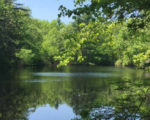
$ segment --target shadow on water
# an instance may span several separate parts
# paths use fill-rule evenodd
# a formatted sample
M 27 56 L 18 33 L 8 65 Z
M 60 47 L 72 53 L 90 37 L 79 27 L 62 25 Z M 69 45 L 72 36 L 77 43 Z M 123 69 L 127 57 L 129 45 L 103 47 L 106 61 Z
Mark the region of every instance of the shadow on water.
M 72 119 L 77 120 L 101 120 L 105 119 L 112 120 L 141 120 L 139 119 L 150 120 L 150 91 L 149 87 L 150 83 L 150 79 L 145 71 L 126 68 L 104 67 L 90 67 L 82 66 L 83 67 L 76 66 L 73 67 L 68 67 L 64 69 L 60 70 L 52 68 L 45 68 L 41 69 L 35 68 L 31 68 L 15 70 L 1 71 L 0 74 L 0 119 L 5 120 L 36 120 L 43 120 L 41 119 L 47 120 L 51 119 L 60 120 L 68 120 Z

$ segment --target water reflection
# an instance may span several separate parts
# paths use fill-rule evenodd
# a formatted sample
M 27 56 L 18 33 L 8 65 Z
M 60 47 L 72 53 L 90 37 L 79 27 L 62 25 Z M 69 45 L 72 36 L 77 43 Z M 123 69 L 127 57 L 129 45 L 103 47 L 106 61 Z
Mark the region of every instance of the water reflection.
M 112 77 L 117 76 L 117 74 L 107 73 L 89 73 L 91 72 L 87 73 L 70 73 L 56 72 L 51 72 L 47 73 L 49 72 L 45 73 L 39 72 L 41 73 L 33 73 L 34 76 L 42 76 L 57 77 L 75 77 L 73 76 L 80 77 Z
M 72 108 L 64 104 L 62 105 L 60 105 L 58 109 L 56 109 L 48 105 L 42 106 L 43 107 L 38 107 L 34 112 L 30 112 L 30 114 L 28 118 L 30 120 L 51 120 L 49 119 L 54 120 L 71 120 L 73 116 L 74 117 L 77 117 L 73 112 Z
M 101 67 L 78 67 L 68 67 L 62 70 L 60 70 L 53 68 L 45 68 L 41 69 L 35 68 L 31 68 L 19 70 L 13 70 L 9 72 L 0 72 L 0 119 L 5 120 L 50 120 L 48 119 L 57 120 L 68 120 L 72 119 L 77 120 L 82 119 L 88 120 L 92 119 L 93 120 L 109 119 L 128 120 L 141 119 L 150 120 L 150 90 L 149 92 L 150 79 L 146 76 L 144 71 L 127 68 Z

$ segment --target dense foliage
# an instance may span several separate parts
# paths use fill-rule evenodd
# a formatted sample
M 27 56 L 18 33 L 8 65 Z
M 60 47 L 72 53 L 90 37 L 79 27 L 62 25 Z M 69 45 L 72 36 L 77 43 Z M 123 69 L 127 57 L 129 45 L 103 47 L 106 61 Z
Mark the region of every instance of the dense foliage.
M 26 25 L 27 21 L 29 18 L 29 10 L 23 8 L 21 4 L 16 4 L 11 0 L 0 0 L 0 59 L 1 65 L 3 64 L 14 63 L 16 59 L 15 56 L 16 49 L 18 48 L 21 41 L 23 40 L 24 36 L 24 32 L 26 29 Z
M 136 66 L 142 68 L 149 66 L 150 62 L 150 46 L 149 48 L 150 40 L 150 19 L 149 8 L 146 6 L 149 5 L 149 1 L 145 0 L 143 3 L 127 0 L 123 2 L 119 5 L 120 1 L 113 0 L 107 1 L 91 1 L 88 6 L 84 5 L 84 0 L 76 1 L 75 5 L 80 5 L 80 10 L 78 7 L 72 11 L 67 9 L 63 10 L 64 8 L 61 6 L 62 9 L 61 15 L 66 15 L 70 16 L 74 13 L 74 22 L 67 24 L 62 23 L 60 19 L 51 22 L 34 19 L 30 17 L 29 10 L 23 7 L 23 5 L 15 3 L 13 0 L 4 1 L 6 0 L 0 0 L 0 55 L 0 59 L 1 65 L 16 63 L 27 65 L 54 64 L 61 66 L 65 66 L 71 64 L 101 65 Z M 107 14 L 113 11 L 110 16 Z M 86 13 L 85 11 L 90 11 L 90 13 Z M 134 3 L 136 3 L 134 7 Z

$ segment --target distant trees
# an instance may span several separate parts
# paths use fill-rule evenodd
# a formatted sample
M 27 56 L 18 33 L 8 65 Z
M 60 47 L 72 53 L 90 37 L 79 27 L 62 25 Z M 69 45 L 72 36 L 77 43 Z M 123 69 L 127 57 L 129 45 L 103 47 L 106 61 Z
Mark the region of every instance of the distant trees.
M 86 23 L 81 19 L 80 20 L 79 26 L 82 26 L 78 33 L 79 39 L 78 44 L 81 44 L 77 46 L 83 46 L 76 50 L 81 52 L 80 57 L 84 63 L 89 64 L 109 64 L 113 63 L 114 64 L 124 66 L 129 65 L 133 65 L 141 67 L 149 66 L 150 62 L 149 51 L 149 46 L 148 48 L 149 40 L 149 33 L 148 31 L 150 23 L 150 10 L 149 8 L 150 4 L 149 0 L 142 1 L 130 0 L 91 0 L 87 2 L 87 0 L 74 0 L 75 9 L 71 10 L 67 9 L 64 5 L 60 6 L 60 12 L 59 16 L 65 16 L 72 17 L 77 22 L 81 16 L 87 15 L 90 16 L 84 20 L 93 20 Z M 79 42 L 82 39 L 82 43 Z
M 148 30 L 149 28 L 148 26 L 143 29 L 138 29 L 138 31 L 134 32 L 134 33 L 129 30 L 128 25 L 130 21 L 121 23 L 117 22 L 106 22 L 104 23 L 97 20 L 98 21 L 92 22 L 90 22 L 87 24 L 84 23 L 80 24 L 80 29 L 76 34 L 77 37 L 73 41 L 69 43 L 68 47 L 64 50 L 63 56 L 60 56 L 61 64 L 64 63 L 64 65 L 71 62 L 79 64 L 85 64 L 92 65 L 96 64 L 103 65 L 111 65 L 115 64 L 120 66 L 124 66 L 133 65 L 140 67 L 144 67 L 146 63 L 148 65 L 149 63 L 149 55 L 147 51 L 149 51 L 149 47 L 148 44 L 150 43 L 149 39 L 150 35 Z M 137 57 L 142 54 L 144 56 L 142 57 Z M 66 50 L 69 49 L 71 50 Z
M 61 14 L 62 15 L 74 16 L 74 22 L 69 24 L 65 24 L 61 22 L 60 18 L 51 22 L 34 19 L 30 17 L 30 10 L 24 8 L 22 4 L 17 4 L 12 0 L 4 1 L 6 0 L 0 0 L 0 65 L 11 64 L 18 62 L 19 63 L 27 65 L 52 64 L 56 63 L 59 66 L 65 66 L 69 64 L 75 64 L 98 65 L 118 65 L 125 66 L 132 65 L 143 68 L 150 65 L 150 56 L 149 52 L 150 50 L 149 46 L 150 42 L 150 31 L 149 33 L 150 25 L 150 19 L 149 10 L 147 6 L 149 3 L 149 1 L 139 2 L 128 0 L 122 2 L 119 0 L 100 1 L 96 0 L 91 1 L 88 5 L 83 6 L 84 1 L 80 0 L 75 3 L 78 7 L 79 3 L 81 8 L 77 8 L 73 10 L 64 11 L 62 6 L 60 7 L 62 11 Z

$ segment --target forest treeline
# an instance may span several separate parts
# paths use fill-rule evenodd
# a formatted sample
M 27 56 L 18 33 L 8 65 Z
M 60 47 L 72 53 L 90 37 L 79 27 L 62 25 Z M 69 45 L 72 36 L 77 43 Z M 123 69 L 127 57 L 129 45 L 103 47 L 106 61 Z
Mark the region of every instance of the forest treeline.
M 21 4 L 16 3 L 12 0 L 0 0 L 0 65 L 10 65 L 14 64 L 31 65 L 56 64 L 58 66 L 64 66 L 73 64 L 96 65 L 106 65 L 129 66 L 136 66 L 142 68 L 150 66 L 150 12 L 146 5 L 141 11 L 136 10 L 136 16 L 132 15 L 133 16 L 128 17 L 118 13 L 116 18 L 113 16 L 117 10 L 113 13 L 112 13 L 111 18 L 106 16 L 108 14 L 99 14 L 102 11 L 94 12 L 98 14 L 94 15 L 92 10 L 96 8 L 91 9 L 90 7 L 96 2 L 92 3 L 91 2 L 91 6 L 79 8 L 76 8 L 76 10 L 70 11 L 63 11 L 64 7 L 60 5 L 60 10 L 62 10 L 60 16 L 64 14 L 70 16 L 74 13 L 73 17 L 74 21 L 65 25 L 59 18 L 50 22 L 36 19 L 32 18 L 30 14 L 30 10 L 26 8 Z M 107 13 L 112 12 L 108 9 L 114 5 L 111 2 L 111 6 L 107 7 L 107 11 L 104 9 Z M 78 0 L 75 4 L 81 4 L 82 0 Z M 79 14 L 76 12 L 82 10 Z M 120 9 L 121 13 L 123 11 Z M 85 13 L 90 11 L 90 13 Z M 147 1 L 145 0 L 145 4 Z M 115 2 L 111 0 L 110 1 Z

